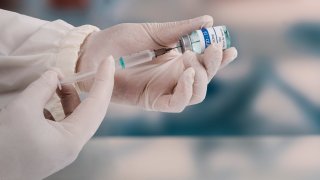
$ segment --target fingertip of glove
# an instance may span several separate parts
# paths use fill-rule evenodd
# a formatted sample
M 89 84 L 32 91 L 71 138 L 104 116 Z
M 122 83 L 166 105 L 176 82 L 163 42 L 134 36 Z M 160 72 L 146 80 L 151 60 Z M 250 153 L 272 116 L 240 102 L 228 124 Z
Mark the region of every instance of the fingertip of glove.
M 45 88 L 47 87 L 52 88 L 56 88 L 59 82 L 58 76 L 57 72 L 56 72 L 52 70 L 49 70 L 47 71 L 41 75 L 41 76 L 38 80 L 33 83 L 34 87 L 39 88 Z
M 214 20 L 212 16 L 208 15 L 204 15 L 199 17 L 203 19 L 201 20 L 204 22 L 213 22 Z
M 108 71 L 106 70 L 114 72 L 115 70 L 115 64 L 114 59 L 112 55 L 109 56 L 105 59 L 102 61 L 101 66 L 100 68 L 104 69 L 101 71 Z
M 213 43 L 215 44 L 211 44 L 207 49 L 206 47 L 205 52 L 208 51 L 212 51 L 216 52 L 217 51 L 221 51 L 222 53 L 223 48 L 223 44 L 221 43 Z
M 111 54 L 110 56 L 108 56 L 105 60 L 106 65 L 113 66 L 114 66 L 115 62 L 114 64 L 114 58 Z
M 201 28 L 206 27 L 214 26 L 213 25 L 213 21 L 214 23 L 213 17 L 209 15 L 204 15 L 199 17 L 198 17 L 194 19 L 196 21 L 201 23 Z
M 234 59 L 238 57 L 238 52 L 236 48 L 234 47 L 230 48 L 234 51 L 233 57 Z
M 57 82 L 58 80 L 58 73 L 56 71 L 52 70 L 49 70 L 45 72 L 41 77 L 43 80 L 51 82 Z
M 50 66 L 49 71 L 53 71 L 56 72 L 59 79 L 63 79 L 65 77 L 61 70 L 62 69 L 60 69 L 56 67 L 51 67 Z
M 205 61 L 207 60 L 211 61 L 213 59 L 222 60 L 223 56 L 223 52 L 222 47 L 220 44 L 214 44 L 210 45 L 206 50 L 205 48 L 204 57 Z
M 110 61 L 109 62 L 114 64 L 114 57 L 111 55 L 107 57 L 106 60 L 106 61 Z
M 234 47 L 230 47 L 232 48 L 227 49 L 225 52 L 229 54 L 230 54 L 230 58 L 233 59 L 237 58 L 238 54 L 238 52 L 236 48 Z

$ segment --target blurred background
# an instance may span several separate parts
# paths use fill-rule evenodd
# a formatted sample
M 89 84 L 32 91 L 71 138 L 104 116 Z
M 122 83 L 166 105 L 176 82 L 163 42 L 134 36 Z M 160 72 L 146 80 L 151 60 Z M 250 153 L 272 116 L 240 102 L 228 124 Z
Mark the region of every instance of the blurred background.
M 163 22 L 187 19 L 206 14 L 213 16 L 215 20 L 215 25 L 226 25 L 231 32 L 233 46 L 237 47 L 239 55 L 236 61 L 219 73 L 209 85 L 207 96 L 203 103 L 189 107 L 184 112 L 177 114 L 148 112 L 131 107 L 124 107 L 113 104 L 110 108 L 107 116 L 95 136 L 84 149 L 75 163 L 47 179 L 218 179 L 320 179 L 320 158 L 316 157 L 320 147 L 320 82 L 320 16 L 319 12 L 320 2 L 313 0 L 267 0 L 164 0 L 160 1 L 154 0 L 1 0 L 0 8 L 6 9 L 46 20 L 62 19 L 75 26 L 91 24 L 103 29 L 119 23 Z

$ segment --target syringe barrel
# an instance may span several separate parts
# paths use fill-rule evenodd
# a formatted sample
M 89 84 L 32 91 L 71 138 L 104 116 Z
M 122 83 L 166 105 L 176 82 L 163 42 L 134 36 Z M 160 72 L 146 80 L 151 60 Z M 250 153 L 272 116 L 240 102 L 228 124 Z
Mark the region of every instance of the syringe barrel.
M 117 59 L 115 59 L 115 71 L 128 68 L 144 63 L 151 61 L 155 56 L 155 55 L 154 51 L 148 50 L 144 50 L 146 51 L 143 51 L 126 56 L 123 56 Z M 60 83 L 61 85 L 74 83 L 89 78 L 93 78 L 96 72 L 96 70 L 92 70 L 94 71 L 87 72 L 83 72 L 77 73 L 71 76 L 67 77 L 60 81 Z
M 118 59 L 116 63 L 119 68 L 120 65 L 121 69 L 123 69 L 129 68 L 140 64 L 142 64 L 151 61 L 155 56 L 155 55 L 154 51 L 149 50 L 145 50 L 143 51 L 126 56 L 123 56 Z

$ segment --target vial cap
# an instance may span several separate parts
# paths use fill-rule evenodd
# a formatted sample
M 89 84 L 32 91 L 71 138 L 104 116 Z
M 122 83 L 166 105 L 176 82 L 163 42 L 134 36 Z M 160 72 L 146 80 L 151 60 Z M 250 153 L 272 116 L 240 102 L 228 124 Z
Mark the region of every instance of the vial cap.
M 192 48 L 192 43 L 189 36 L 187 35 L 185 35 L 181 37 L 179 41 L 181 48 L 182 53 L 183 53 L 188 50 L 192 50 L 190 51 L 194 50 Z

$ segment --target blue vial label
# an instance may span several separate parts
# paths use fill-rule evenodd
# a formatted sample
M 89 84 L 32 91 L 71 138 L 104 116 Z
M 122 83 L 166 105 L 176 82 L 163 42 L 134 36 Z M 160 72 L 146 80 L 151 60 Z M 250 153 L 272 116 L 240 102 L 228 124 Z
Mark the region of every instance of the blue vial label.
M 207 29 L 203 28 L 201 29 L 205 42 L 205 48 L 207 48 L 211 43 L 211 41 L 209 33 Z

